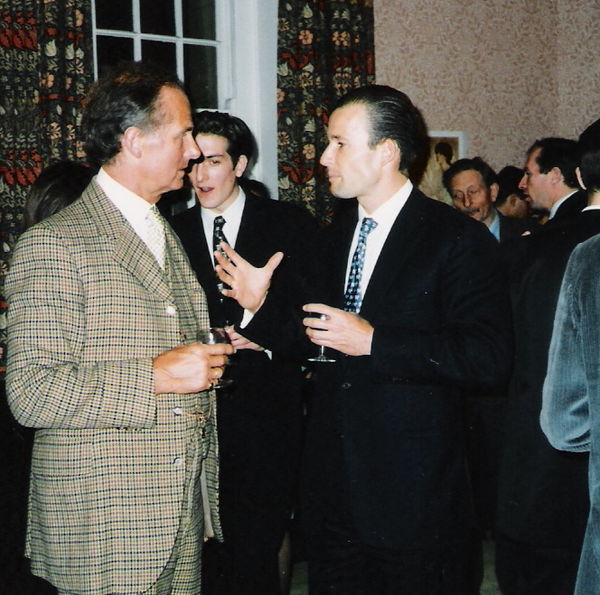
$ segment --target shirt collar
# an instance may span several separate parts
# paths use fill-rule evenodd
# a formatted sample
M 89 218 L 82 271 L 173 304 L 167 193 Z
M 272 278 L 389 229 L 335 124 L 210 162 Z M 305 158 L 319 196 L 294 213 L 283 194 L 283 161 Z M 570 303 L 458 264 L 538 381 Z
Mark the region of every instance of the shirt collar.
M 245 193 L 240 186 L 238 195 L 234 201 L 226 210 L 221 213 L 214 212 L 201 206 L 201 211 L 202 219 L 208 221 L 212 227 L 215 218 L 218 216 L 222 216 L 226 221 L 229 224 L 239 223 L 241 220 L 245 204 L 246 197 Z
M 361 224 L 363 218 L 370 217 L 376 221 L 380 230 L 383 228 L 391 228 L 394 222 L 407 200 L 414 187 L 409 179 L 407 180 L 400 189 L 372 213 L 368 215 L 360 203 L 358 208 L 359 224 Z
M 119 210 L 135 229 L 139 229 L 139 225 L 143 225 L 148 212 L 153 205 L 118 182 L 108 174 L 104 168 L 101 167 L 96 177 L 97 182 L 109 199 Z

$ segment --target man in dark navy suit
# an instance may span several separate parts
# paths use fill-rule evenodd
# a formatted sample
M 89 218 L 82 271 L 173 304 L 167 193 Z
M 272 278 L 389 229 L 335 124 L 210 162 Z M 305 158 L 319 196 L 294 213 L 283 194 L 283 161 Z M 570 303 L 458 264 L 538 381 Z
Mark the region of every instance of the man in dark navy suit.
M 264 185 L 244 177 L 255 155 L 254 137 L 242 119 L 224 113 L 204 111 L 194 116 L 194 135 L 203 154 L 193 166 L 189 176 L 199 203 L 172 221 L 207 297 L 211 325 L 228 327 L 233 342 L 240 350 L 227 374 L 233 381 L 230 386 L 219 390 L 217 415 L 220 447 L 220 505 L 224 542 L 207 544 L 203 565 L 203 593 L 225 595 L 279 595 L 278 555 L 289 523 L 298 458 L 302 413 L 301 395 L 302 377 L 300 364 L 274 350 L 268 351 L 232 329 L 242 321 L 244 311 L 234 300 L 224 297 L 214 269 L 213 251 L 225 239 L 253 264 L 261 267 L 275 251 L 283 251 L 287 256 L 274 277 L 273 290 L 290 300 L 297 279 L 301 278 L 310 240 L 316 231 L 312 219 L 299 207 L 270 199 Z
M 407 172 L 419 152 L 424 134 L 423 118 L 405 94 L 387 86 L 373 85 L 351 91 L 339 101 L 328 122 L 328 145 L 320 160 L 327 170 L 332 193 L 344 201 L 339 214 L 320 239 L 318 266 L 304 306 L 306 334 L 312 343 L 325 347 L 336 362 L 317 364 L 314 399 L 309 417 L 303 472 L 303 521 L 306 529 L 311 593 L 369 594 L 374 593 L 465 593 L 468 589 L 468 539 L 474 520 L 465 457 L 463 390 L 474 388 L 492 390 L 505 380 L 511 358 L 509 325 L 495 240 L 481 225 L 414 189 Z M 264 292 L 282 254 L 274 255 L 264 268 L 254 268 L 227 246 L 223 247 L 231 262 L 218 255 L 220 278 L 232 288 L 224 291 L 255 314 L 243 331 L 248 338 L 260 343 L 273 327 L 279 329 L 278 342 L 289 345 L 293 332 L 303 328 L 292 320 L 275 291 Z

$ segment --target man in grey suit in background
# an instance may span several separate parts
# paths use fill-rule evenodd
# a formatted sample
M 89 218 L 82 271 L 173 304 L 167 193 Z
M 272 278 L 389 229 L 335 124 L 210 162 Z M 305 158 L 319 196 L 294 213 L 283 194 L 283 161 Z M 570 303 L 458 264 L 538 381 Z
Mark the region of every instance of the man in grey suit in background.
M 548 367 L 543 390 L 541 417 L 541 428 L 554 448 L 572 453 L 590 453 L 589 468 L 589 490 L 591 505 L 577 575 L 575 590 L 576 595 L 586 595 L 598 592 L 600 583 L 599 555 L 600 540 L 598 536 L 598 490 L 599 480 L 597 455 L 600 435 L 598 410 L 600 346 L 600 234 L 577 246 L 569 260 L 560 292 L 548 360 Z M 588 192 L 588 209 L 600 209 L 600 120 L 597 120 L 582 133 L 579 139 L 581 162 L 577 172 L 580 183 Z M 576 511 L 567 511 L 570 518 Z
M 198 330 L 209 326 L 205 297 L 175 235 L 163 222 L 154 205 L 164 192 L 181 187 L 188 162 L 201 154 L 193 138 L 189 101 L 175 77 L 139 63 L 123 65 L 99 80 L 91 93 L 83 121 L 88 159 L 102 168 L 78 201 L 25 233 L 18 242 L 6 286 L 9 303 L 7 397 L 18 422 L 37 429 L 33 453 L 26 553 L 32 560 L 32 571 L 58 587 L 59 593 L 108 594 L 120 593 L 197 594 L 200 587 L 200 552 L 204 535 L 221 535 L 217 511 L 216 440 L 212 384 L 220 377 L 232 346 L 208 346 L 196 342 Z

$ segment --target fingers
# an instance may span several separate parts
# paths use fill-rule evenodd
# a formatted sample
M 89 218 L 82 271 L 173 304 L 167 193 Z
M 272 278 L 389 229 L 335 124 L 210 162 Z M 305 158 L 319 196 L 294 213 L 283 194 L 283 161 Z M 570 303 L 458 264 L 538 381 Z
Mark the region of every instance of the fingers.
M 265 266 L 266 269 L 272 274 L 282 261 L 284 257 L 284 252 L 277 252 L 272 255 Z

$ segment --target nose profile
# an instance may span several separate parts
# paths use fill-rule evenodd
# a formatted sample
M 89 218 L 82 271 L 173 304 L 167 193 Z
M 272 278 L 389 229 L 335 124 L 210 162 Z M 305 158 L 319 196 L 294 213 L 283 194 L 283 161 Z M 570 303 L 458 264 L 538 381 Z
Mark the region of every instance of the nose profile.
M 526 190 L 527 186 L 527 176 L 528 175 L 524 174 L 521 179 L 518 185 L 518 188 L 522 190 Z
M 330 151 L 331 146 L 329 143 L 323 152 L 320 159 L 320 164 L 326 167 L 330 166 L 331 160 L 331 149 Z
M 201 154 L 200 148 L 198 146 L 195 140 L 191 134 L 185 136 L 185 155 L 188 159 L 188 161 L 193 159 L 197 159 Z

